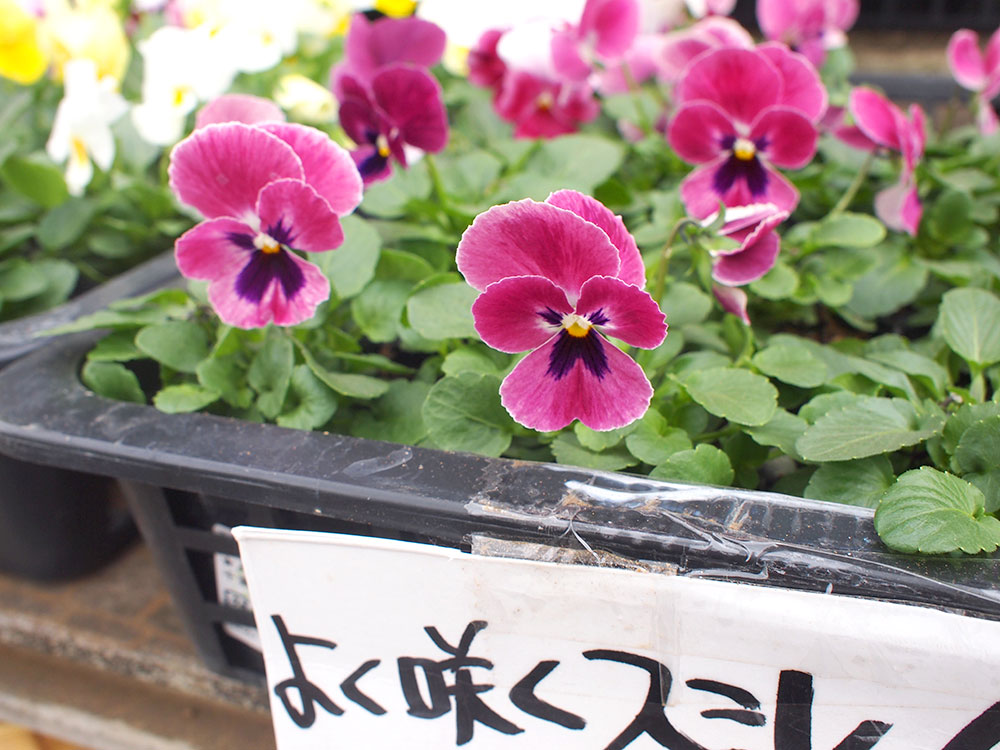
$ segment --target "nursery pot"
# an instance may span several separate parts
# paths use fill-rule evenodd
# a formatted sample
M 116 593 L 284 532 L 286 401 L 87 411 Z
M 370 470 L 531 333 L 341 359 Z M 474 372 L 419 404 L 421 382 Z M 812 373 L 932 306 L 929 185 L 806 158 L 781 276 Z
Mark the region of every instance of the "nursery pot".
M 661 482 L 621 473 L 600 472 L 559 465 L 499 459 L 277 427 L 199 413 L 168 415 L 148 406 L 110 401 L 88 391 L 78 379 L 79 366 L 96 337 L 90 333 L 66 337 L 0 372 L 0 450 L 16 458 L 72 470 L 85 470 L 121 479 L 137 521 L 155 555 L 187 627 L 207 664 L 218 672 L 260 681 L 263 663 L 254 646 L 254 620 L 241 585 L 238 549 L 227 529 L 235 525 L 339 532 L 443 546 L 483 554 L 618 565 L 656 572 L 922 605 L 979 618 L 1000 619 L 1000 594 L 995 585 L 1000 569 L 997 558 L 916 558 L 891 553 L 877 540 L 871 510 L 768 493 Z
M 0 460 L 0 571 L 42 581 L 63 580 L 88 573 L 109 559 L 135 536 L 134 526 L 117 483 L 110 477 L 44 466 L 3 456 Z M 115 300 L 144 293 L 160 286 L 176 274 L 172 254 L 166 253 L 78 296 L 60 306 L 38 314 L 0 324 L 0 367 L 4 367 L 29 352 L 51 343 L 52 339 L 38 335 L 105 307 Z M 31 370 L 22 374 L 34 388 L 38 386 Z

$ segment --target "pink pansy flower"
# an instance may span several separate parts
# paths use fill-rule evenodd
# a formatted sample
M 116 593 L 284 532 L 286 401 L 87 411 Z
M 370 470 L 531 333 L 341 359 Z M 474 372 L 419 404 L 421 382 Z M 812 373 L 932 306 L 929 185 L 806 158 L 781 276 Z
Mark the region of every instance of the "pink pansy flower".
M 728 286 L 741 286 L 761 278 L 775 265 L 780 249 L 780 238 L 774 231 L 776 227 L 788 218 L 790 212 L 779 209 L 775 204 L 754 204 L 726 209 L 725 221 L 718 233 L 738 242 L 739 246 L 730 250 L 713 251 L 713 261 L 712 276 L 716 281 Z M 711 224 L 717 214 L 703 220 L 704 225 Z
M 507 70 L 506 64 L 499 56 L 497 50 L 499 41 L 505 31 L 501 29 L 489 29 L 483 33 L 474 47 L 470 50 L 467 60 L 469 81 L 478 86 L 493 89 L 495 95 L 497 95 Z
M 677 82 L 688 65 L 701 54 L 713 49 L 732 48 L 752 49 L 754 45 L 752 36 L 735 20 L 719 16 L 709 16 L 686 28 L 666 34 L 657 59 L 658 77 L 662 82 L 672 85 Z
M 320 270 L 291 251 L 322 252 L 338 247 L 344 241 L 339 217 L 352 211 L 361 200 L 362 183 L 350 155 L 320 131 L 301 125 L 269 121 L 256 126 L 239 123 L 211 124 L 197 130 L 173 149 L 169 171 L 171 187 L 182 202 L 200 211 L 207 218 L 177 239 L 174 252 L 182 275 L 209 281 L 208 297 L 223 322 L 241 328 L 262 327 L 271 322 L 290 326 L 312 317 L 318 304 L 329 297 L 329 282 Z
M 446 146 L 449 132 L 440 86 L 434 77 L 424 70 L 403 65 L 385 67 L 373 77 L 369 89 L 348 75 L 339 78 L 340 123 L 347 134 L 358 146 L 351 154 L 366 185 L 387 178 L 392 172 L 391 163 L 393 159 L 405 168 L 408 163 L 405 149 L 407 145 L 429 152 L 438 152 Z
M 859 13 L 859 0 L 757 0 L 756 12 L 759 26 L 767 39 L 782 42 L 802 53 L 817 67 L 821 67 L 825 59 L 827 50 L 844 46 L 846 42 L 845 32 L 852 27 Z
M 1000 93 L 1000 29 L 994 32 L 987 43 L 984 57 L 979 48 L 979 37 L 975 32 L 967 29 L 961 29 L 951 37 L 947 51 L 948 63 L 954 77 L 961 86 L 976 93 L 977 111 L 977 121 L 981 134 L 988 135 L 995 133 L 1000 127 L 1000 122 L 990 102 Z
M 850 94 L 848 107 L 857 128 L 841 128 L 835 133 L 851 146 L 872 150 L 883 147 L 899 153 L 903 156 L 903 167 L 899 182 L 877 194 L 875 200 L 876 215 L 890 228 L 916 235 L 922 212 L 916 185 L 915 170 L 923 155 L 926 139 L 926 119 L 923 109 L 918 105 L 910 105 L 907 115 L 876 91 L 865 87 L 855 87 Z
M 604 64 L 620 60 L 631 47 L 639 30 L 640 10 L 638 0 L 587 0 L 578 25 L 569 25 L 555 32 L 551 41 L 552 60 L 557 73 L 569 80 L 585 81 L 594 70 L 596 60 Z
M 204 106 L 197 112 L 195 124 L 196 129 L 212 124 L 228 122 L 241 122 L 247 124 L 254 124 L 271 121 L 282 121 L 286 119 L 284 113 L 279 106 L 269 99 L 245 94 L 225 94 L 215 99 Z
M 494 207 L 477 217 L 464 234 L 457 250 L 457 265 L 469 283 L 482 292 L 472 306 L 476 328 L 485 343 L 505 353 L 529 352 L 505 379 L 500 390 L 502 403 L 517 422 L 540 431 L 558 430 L 577 419 L 594 430 L 611 430 L 637 420 L 647 409 L 653 391 L 641 368 L 605 336 L 610 336 L 644 349 L 659 346 L 666 333 L 665 317 L 649 294 L 641 289 L 645 279 L 640 255 L 623 222 L 595 199 L 564 189 L 540 203 L 528 199 Z
M 685 0 L 689 13 L 694 17 L 698 19 L 714 15 L 723 16 L 727 16 L 732 13 L 736 5 L 736 0 Z
M 815 125 L 827 107 L 826 92 L 810 63 L 780 45 L 766 45 L 754 50 L 726 48 L 702 54 L 688 67 L 674 94 L 680 107 L 669 126 L 668 141 L 683 160 L 702 165 L 685 178 L 681 186 L 681 196 L 688 214 L 701 219 L 716 211 L 720 200 L 726 207 L 771 202 L 784 211 L 792 211 L 799 200 L 796 188 L 772 167 L 801 168 L 813 158 L 819 136 Z
M 514 70 L 507 73 L 494 99 L 495 110 L 501 118 L 515 125 L 514 136 L 520 138 L 550 138 L 576 131 L 581 123 L 595 119 L 599 113 L 599 107 L 588 84 L 557 81 L 525 71 Z
M 405 63 L 428 69 L 440 60 L 445 50 L 446 38 L 442 29 L 432 22 L 417 18 L 401 18 L 385 17 L 371 22 L 361 13 L 354 15 L 345 41 L 344 60 L 333 68 L 331 75 L 334 93 L 340 88 L 339 79 L 343 76 L 349 76 L 364 86 L 368 86 L 379 71 L 387 67 Z

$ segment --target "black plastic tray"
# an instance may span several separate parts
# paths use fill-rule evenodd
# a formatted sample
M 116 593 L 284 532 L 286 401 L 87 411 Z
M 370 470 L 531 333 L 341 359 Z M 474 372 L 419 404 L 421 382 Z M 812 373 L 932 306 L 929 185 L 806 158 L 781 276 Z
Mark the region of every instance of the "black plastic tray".
M 117 483 L 107 477 L 57 469 L 0 455 L 0 572 L 43 581 L 62 580 L 86 574 L 108 560 L 135 537 L 135 528 Z M 27 353 L 51 343 L 53 339 L 38 335 L 105 307 L 115 300 L 148 292 L 176 277 L 176 266 L 171 252 L 167 252 L 51 310 L 0 325 L 0 368 Z M 22 374 L 30 384 L 36 384 L 34 373 L 29 370 Z
M 64 468 L 89 471 L 123 479 L 134 511 L 199 650 L 212 669 L 257 680 L 262 669 L 259 655 L 227 634 L 224 624 L 253 625 L 251 613 L 219 603 L 213 569 L 216 554 L 239 554 L 231 536 L 218 534 L 218 526 L 249 525 L 347 532 L 469 549 L 483 539 L 536 542 L 546 546 L 605 551 L 626 559 L 674 566 L 678 574 L 932 606 L 977 617 L 1000 619 L 1000 560 L 992 557 L 913 558 L 889 553 L 875 537 L 870 510 L 756 492 L 665 483 L 629 475 L 439 451 L 239 421 L 205 414 L 166 415 L 148 406 L 110 401 L 88 391 L 77 378 L 80 363 L 95 336 L 71 336 L 10 366 L 0 374 L 0 452 Z

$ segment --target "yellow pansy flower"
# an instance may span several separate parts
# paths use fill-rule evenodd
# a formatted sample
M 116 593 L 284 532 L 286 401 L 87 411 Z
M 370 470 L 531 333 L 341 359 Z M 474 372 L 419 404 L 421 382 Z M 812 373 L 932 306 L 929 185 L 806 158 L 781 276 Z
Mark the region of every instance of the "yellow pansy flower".
M 47 67 L 47 59 L 39 40 L 39 23 L 37 19 L 23 10 L 15 0 L 0 0 L 0 75 L 22 84 L 31 84 L 38 80 L 44 73 Z
M 82 59 L 92 60 L 96 64 L 99 78 L 110 77 L 120 82 L 124 75 L 129 59 L 129 46 L 120 17 L 109 0 L 47 0 L 43 28 L 57 72 L 57 77 L 62 78 L 65 65 L 71 60 Z

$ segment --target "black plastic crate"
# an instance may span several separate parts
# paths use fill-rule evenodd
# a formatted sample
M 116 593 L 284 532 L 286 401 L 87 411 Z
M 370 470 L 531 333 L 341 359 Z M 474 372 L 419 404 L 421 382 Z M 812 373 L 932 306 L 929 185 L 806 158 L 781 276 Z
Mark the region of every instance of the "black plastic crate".
M 108 477 L 49 467 L 0 455 L 0 572 L 46 581 L 67 579 L 88 573 L 106 561 L 135 537 L 135 528 L 117 483 Z M 148 292 L 177 276 L 172 253 L 168 252 L 78 296 L 51 310 L 0 324 L 0 367 L 4 367 L 27 353 L 51 343 L 53 339 L 39 335 L 104 307 L 115 300 Z M 33 373 L 27 372 L 21 376 L 33 382 Z
M 469 550 L 482 549 L 485 540 L 534 543 L 559 548 L 609 553 L 621 560 L 667 566 L 678 574 L 923 605 L 979 617 L 1000 619 L 999 558 L 986 556 L 919 558 L 891 554 L 876 538 L 870 510 L 756 492 L 666 483 L 629 475 L 447 452 L 239 421 L 206 414 L 166 415 L 149 406 L 109 401 L 86 391 L 76 375 L 94 335 L 70 337 L 0 372 L 0 451 L 72 470 L 84 469 L 122 479 L 133 511 L 165 577 L 185 624 L 209 667 L 244 679 L 261 679 L 260 656 L 231 635 L 227 626 L 251 624 L 250 612 L 220 600 L 215 572 L 218 555 L 239 555 L 232 537 L 219 531 L 235 524 L 355 533 Z

